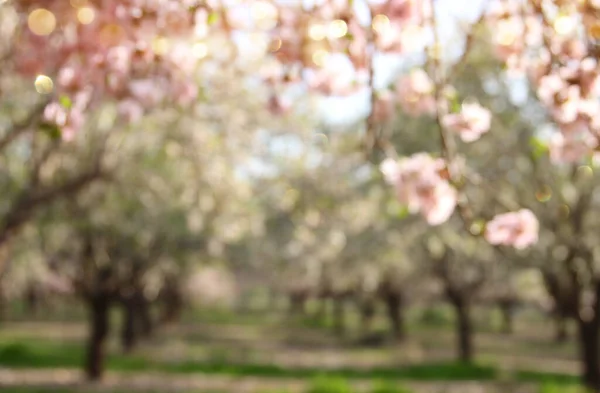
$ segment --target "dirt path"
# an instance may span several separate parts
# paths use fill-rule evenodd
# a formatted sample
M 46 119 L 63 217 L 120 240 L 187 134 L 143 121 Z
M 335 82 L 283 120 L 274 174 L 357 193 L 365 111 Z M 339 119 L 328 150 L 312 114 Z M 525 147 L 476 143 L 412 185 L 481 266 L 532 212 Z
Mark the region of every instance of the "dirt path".
M 194 391 L 203 392 L 259 393 L 276 392 L 302 393 L 307 387 L 309 382 L 302 379 L 282 378 L 239 377 L 196 374 L 192 375 L 174 375 L 155 373 L 144 373 L 126 374 L 111 372 L 107 373 L 105 380 L 100 384 L 83 383 L 81 372 L 75 369 L 29 370 L 0 369 L 0 387 L 9 387 L 22 386 L 57 388 L 55 387 L 72 388 L 92 392 L 108 392 L 116 390 L 131 392 L 150 392 L 173 393 Z M 537 392 L 537 386 L 532 384 L 512 384 L 496 382 L 406 382 L 402 381 L 402 385 L 411 388 L 417 393 L 532 393 Z M 352 384 L 358 392 L 366 392 L 372 387 L 372 383 L 364 381 L 351 381 Z

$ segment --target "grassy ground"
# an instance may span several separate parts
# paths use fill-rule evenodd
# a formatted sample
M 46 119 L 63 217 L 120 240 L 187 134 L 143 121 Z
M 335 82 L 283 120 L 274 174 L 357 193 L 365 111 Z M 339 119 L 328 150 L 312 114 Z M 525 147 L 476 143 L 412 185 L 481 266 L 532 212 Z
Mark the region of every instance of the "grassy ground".
M 124 386 L 126 392 L 154 393 L 170 391 L 197 393 L 235 392 L 282 393 L 286 391 L 304 393 L 334 393 L 479 392 L 570 393 L 571 386 L 577 383 L 577 361 L 573 343 L 554 344 L 548 322 L 526 315 L 521 316 L 514 335 L 508 336 L 497 333 L 490 317 L 480 317 L 476 341 L 477 357 L 475 364 L 467 365 L 454 362 L 454 338 L 449 314 L 443 310 L 434 315 L 415 314 L 410 317 L 410 340 L 403 344 L 383 343 L 377 347 L 367 347 L 357 344 L 355 332 L 344 336 L 334 335 L 329 328 L 330 321 L 306 320 L 291 322 L 279 315 L 216 313 L 187 315 L 182 324 L 164 329 L 132 355 L 121 355 L 114 333 L 109 345 L 108 381 L 101 385 L 80 385 L 79 369 L 83 360 L 86 325 L 75 317 L 63 322 L 21 319 L 0 325 L 0 371 L 0 392 L 26 393 L 47 391 L 40 387 L 62 389 L 53 391 L 64 393 L 77 393 L 98 390 L 119 393 Z M 374 327 L 375 331 L 386 331 L 386 321 L 378 318 Z M 348 320 L 350 330 L 356 332 L 356 317 Z M 36 387 L 15 387 L 34 383 Z

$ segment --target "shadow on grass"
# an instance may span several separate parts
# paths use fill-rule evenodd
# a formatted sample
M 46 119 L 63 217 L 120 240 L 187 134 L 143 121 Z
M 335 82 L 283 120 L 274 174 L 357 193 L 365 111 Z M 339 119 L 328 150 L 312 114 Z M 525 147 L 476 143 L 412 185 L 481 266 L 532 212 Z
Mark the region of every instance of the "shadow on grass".
M 449 362 L 443 363 L 431 363 L 399 367 L 363 369 L 343 368 L 328 370 L 309 368 L 286 368 L 275 365 L 259 364 L 233 364 L 222 361 L 201 362 L 195 361 L 171 362 L 160 362 L 152 359 L 134 355 L 130 356 L 113 355 L 108 357 L 107 366 L 109 370 L 124 372 L 133 372 L 150 371 L 170 373 L 198 373 L 240 376 L 252 376 L 268 378 L 296 378 L 307 379 L 323 376 L 351 379 L 373 379 L 385 381 L 400 380 L 429 381 L 492 381 L 498 378 L 498 371 L 492 366 Z M 56 343 L 28 341 L 27 343 L 0 343 L 0 367 L 19 368 L 79 368 L 83 364 L 84 354 L 82 347 L 71 343 Z M 514 375 L 515 380 L 523 382 L 536 382 L 560 384 L 572 384 L 578 382 L 576 377 L 570 375 L 527 371 L 517 371 Z

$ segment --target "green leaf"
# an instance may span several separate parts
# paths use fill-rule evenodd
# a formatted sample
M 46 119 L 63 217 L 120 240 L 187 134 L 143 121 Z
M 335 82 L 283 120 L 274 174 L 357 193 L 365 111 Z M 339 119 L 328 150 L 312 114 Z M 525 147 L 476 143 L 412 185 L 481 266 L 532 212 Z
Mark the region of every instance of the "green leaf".
M 215 12 L 211 12 L 208 16 L 207 21 L 208 25 L 212 25 L 218 21 L 219 17 L 219 15 Z
M 72 106 L 72 101 L 69 97 L 65 95 L 61 95 L 59 99 L 59 103 L 66 109 L 70 109 Z
M 62 134 L 62 133 L 60 129 L 57 125 L 50 123 L 42 123 L 40 126 L 41 131 L 45 133 L 47 135 L 53 140 L 57 140 L 61 138 Z
M 409 216 L 410 213 L 407 207 L 406 206 L 402 206 L 399 210 L 397 214 L 397 216 L 399 219 L 403 219 Z
M 453 113 L 459 113 L 461 110 L 461 105 L 459 101 L 458 103 L 458 100 L 454 99 L 456 100 L 449 100 L 450 102 L 450 112 Z
M 409 214 L 409 211 L 407 207 L 400 204 L 396 199 L 391 199 L 393 200 L 390 200 L 387 206 L 387 211 L 390 216 L 397 217 L 398 219 L 402 219 L 406 218 Z
M 530 145 L 533 157 L 537 160 L 538 159 L 545 154 L 548 150 L 548 146 L 542 141 L 539 138 L 535 137 L 531 137 L 530 140 Z

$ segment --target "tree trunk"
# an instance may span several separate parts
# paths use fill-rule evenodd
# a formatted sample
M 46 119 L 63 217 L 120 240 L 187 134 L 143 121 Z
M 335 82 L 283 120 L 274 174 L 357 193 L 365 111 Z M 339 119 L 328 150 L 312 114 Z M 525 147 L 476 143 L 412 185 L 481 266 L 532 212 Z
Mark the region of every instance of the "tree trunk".
M 371 300 L 364 300 L 360 307 L 361 319 L 361 329 L 364 334 L 368 334 L 371 330 L 373 319 L 375 315 L 375 302 Z
M 567 319 L 563 314 L 557 313 L 554 319 L 555 319 L 556 330 L 555 335 L 555 343 L 564 343 L 568 340 Z
M 514 310 L 512 302 L 508 301 L 500 301 L 500 309 L 502 316 L 502 333 L 509 335 L 514 332 L 514 320 L 513 318 Z
M 32 316 L 37 316 L 39 312 L 40 297 L 38 289 L 34 284 L 30 284 L 27 288 L 25 297 L 26 313 Z
M 404 323 L 403 306 L 402 298 L 400 294 L 392 293 L 390 292 L 385 295 L 385 300 L 388 317 L 390 321 L 394 338 L 399 341 L 403 341 L 406 337 L 406 335 Z
M 0 275 L 0 322 L 5 321 L 8 317 L 8 300 L 4 291 L 2 283 L 2 278 Z
M 140 292 L 135 295 L 138 297 L 139 301 L 137 305 L 137 319 L 139 322 L 139 330 L 142 337 L 147 338 L 151 337 L 153 333 L 154 329 L 154 324 L 151 313 L 150 308 L 150 303 L 141 291 Z
M 85 367 L 87 379 L 91 381 L 96 381 L 101 379 L 104 371 L 105 355 L 105 343 L 109 327 L 109 305 L 110 307 L 109 297 L 102 293 L 92 295 L 89 301 L 90 323 L 90 335 L 88 340 L 87 357 Z
M 133 297 L 128 297 L 122 300 L 123 319 L 122 321 L 121 340 L 123 352 L 130 353 L 135 347 L 137 343 L 136 314 L 136 310 L 135 303 Z
M 297 294 L 293 294 L 291 295 L 290 296 L 290 314 L 294 315 L 305 316 L 306 312 L 306 297 L 302 295 Z
M 346 329 L 345 316 L 345 302 L 343 298 L 335 298 L 333 301 L 333 325 L 334 331 L 338 334 L 344 334 Z
M 591 321 L 584 321 L 580 318 L 578 318 L 578 326 L 580 353 L 583 368 L 582 373 L 582 383 L 588 388 L 596 393 L 600 392 L 600 369 L 599 336 L 599 319 L 594 317 Z
M 327 319 L 328 309 L 328 298 L 326 297 L 319 297 L 317 300 L 317 307 L 316 311 L 314 315 L 314 319 L 317 321 L 324 321 Z
M 183 299 L 181 294 L 178 289 L 174 285 L 170 285 L 166 288 L 165 292 L 161 322 L 168 324 L 171 323 L 176 322 L 180 319 L 183 306 Z
M 461 295 L 452 296 L 451 301 L 455 309 L 456 315 L 456 321 L 458 353 L 458 359 L 463 362 L 468 363 L 472 362 L 473 358 L 473 335 L 472 322 L 470 316 L 470 309 L 468 301 Z

